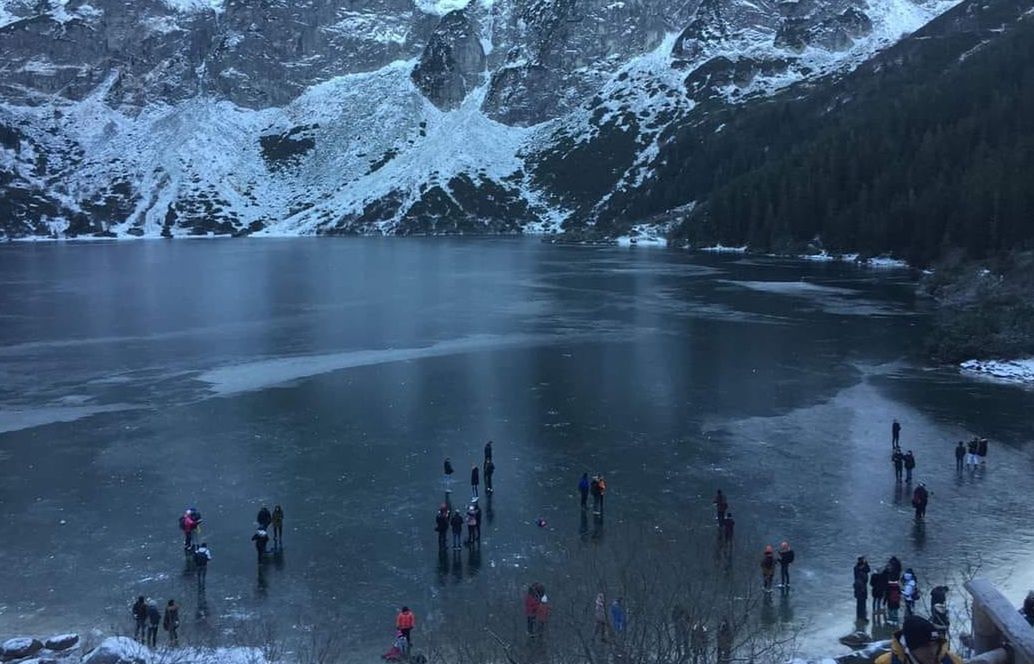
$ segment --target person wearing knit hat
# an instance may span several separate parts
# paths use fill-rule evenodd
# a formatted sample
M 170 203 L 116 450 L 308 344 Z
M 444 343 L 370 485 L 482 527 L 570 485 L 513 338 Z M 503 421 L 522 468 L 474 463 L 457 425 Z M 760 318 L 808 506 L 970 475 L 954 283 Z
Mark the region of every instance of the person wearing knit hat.
M 765 549 L 761 564 L 763 579 L 763 590 L 766 592 L 771 592 L 775 566 L 775 560 L 773 546 L 767 545 Z
M 876 664 L 962 664 L 962 659 L 950 651 L 947 641 L 942 633 L 927 619 L 917 616 L 909 616 L 904 621 L 901 630 L 893 634 L 890 652 L 883 655 L 876 660 Z

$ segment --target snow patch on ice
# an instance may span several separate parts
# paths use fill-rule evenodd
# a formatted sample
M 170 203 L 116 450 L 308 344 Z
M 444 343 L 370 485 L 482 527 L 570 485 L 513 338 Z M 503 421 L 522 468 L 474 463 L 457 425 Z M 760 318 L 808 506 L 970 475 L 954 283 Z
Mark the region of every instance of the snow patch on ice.
M 520 334 L 499 335 L 485 334 L 446 340 L 420 347 L 361 350 L 325 354 L 275 358 L 217 368 L 201 374 L 198 379 L 210 385 L 210 389 L 220 397 L 263 389 L 318 375 L 346 369 L 476 352 L 551 344 L 565 338 L 559 335 L 540 335 Z
M 964 362 L 960 365 L 963 373 L 973 376 L 985 378 L 1005 383 L 1022 385 L 1034 388 L 1034 358 L 1007 361 L 1003 360 L 971 360 Z
M 51 424 L 75 421 L 101 413 L 132 410 L 140 407 L 129 404 L 120 403 L 116 404 L 77 406 L 60 406 L 33 408 L 16 408 L 0 406 L 0 434 L 10 432 L 33 428 Z
M 712 246 L 697 248 L 698 251 L 714 253 L 720 253 L 743 254 L 747 253 L 748 247 L 745 245 L 736 247 L 732 246 L 725 246 L 721 244 L 717 244 Z
M 722 280 L 722 283 L 731 284 L 757 291 L 785 295 L 810 297 L 816 295 L 851 295 L 857 293 L 854 289 L 821 285 L 803 281 L 793 281 L 783 282 Z

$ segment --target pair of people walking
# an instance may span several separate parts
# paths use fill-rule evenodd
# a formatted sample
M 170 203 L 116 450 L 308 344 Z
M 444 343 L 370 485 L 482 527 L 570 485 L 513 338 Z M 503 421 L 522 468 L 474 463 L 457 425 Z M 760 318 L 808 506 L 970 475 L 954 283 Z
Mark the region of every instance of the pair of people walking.
M 272 513 L 265 505 L 261 507 L 256 518 L 258 526 L 252 538 L 256 549 L 258 563 L 262 564 L 267 554 L 267 549 L 270 538 L 268 533 L 272 524 L 274 536 L 274 549 L 278 550 L 282 546 L 284 511 L 280 505 L 276 505 Z
M 608 636 L 615 637 L 620 637 L 625 631 L 627 616 L 621 597 L 615 598 L 607 609 L 604 593 L 600 592 L 596 597 L 594 607 L 594 640 L 598 637 L 603 642 L 607 642 Z
M 772 592 L 775 568 L 777 561 L 780 569 L 780 587 L 783 592 L 788 592 L 790 588 L 790 579 L 789 568 L 795 559 L 795 553 L 786 540 L 780 544 L 778 559 L 772 545 L 766 545 L 761 562 L 762 587 L 765 592 Z

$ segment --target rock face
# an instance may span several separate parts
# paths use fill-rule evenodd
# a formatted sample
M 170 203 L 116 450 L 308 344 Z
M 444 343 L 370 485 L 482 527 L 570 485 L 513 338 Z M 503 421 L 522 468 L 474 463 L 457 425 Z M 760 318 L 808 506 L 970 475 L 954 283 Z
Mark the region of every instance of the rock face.
M 951 6 L 957 0 L 625 0 L 616 3 L 575 0 L 313 0 L 256 3 L 239 0 L 0 0 L 0 56 L 5 66 L 0 82 L 0 237 L 104 237 L 274 234 L 591 232 L 622 193 L 638 190 L 657 168 L 662 137 L 723 106 L 761 98 L 794 83 L 850 68 Z
M 437 106 L 444 110 L 450 110 L 459 106 L 471 91 L 480 85 L 486 62 L 485 52 L 473 25 L 464 11 L 456 10 L 444 16 L 438 24 L 412 73 L 412 79 L 421 92 Z
M 0 647 L 0 660 L 4 661 L 8 661 L 26 658 L 31 656 L 43 649 L 43 643 L 36 639 L 30 638 L 15 638 L 5 641 Z

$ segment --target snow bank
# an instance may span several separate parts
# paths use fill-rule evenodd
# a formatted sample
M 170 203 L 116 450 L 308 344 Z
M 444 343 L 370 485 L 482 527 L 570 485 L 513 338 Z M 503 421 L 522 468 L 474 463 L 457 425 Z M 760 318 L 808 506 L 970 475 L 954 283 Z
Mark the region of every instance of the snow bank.
M 109 637 L 83 659 L 81 664 L 108 664 L 112 662 L 133 662 L 141 664 L 157 664 L 170 661 L 194 664 L 267 664 L 267 660 L 260 649 L 243 647 L 206 649 L 198 648 L 178 648 L 173 651 L 162 649 L 152 650 L 128 637 Z
M 220 14 L 224 8 L 224 4 L 223 0 L 161 0 L 165 5 L 175 11 L 186 13 L 205 11 L 213 11 Z
M 1012 384 L 1016 384 L 1034 387 L 1034 358 L 1009 361 L 995 360 L 969 360 L 961 364 L 961 369 L 964 374 L 982 377 L 1001 382 Z
M 709 247 L 703 247 L 698 249 L 699 251 L 715 253 L 722 253 L 745 254 L 747 251 L 747 245 L 737 247 L 727 246 L 721 244 L 717 244 Z

